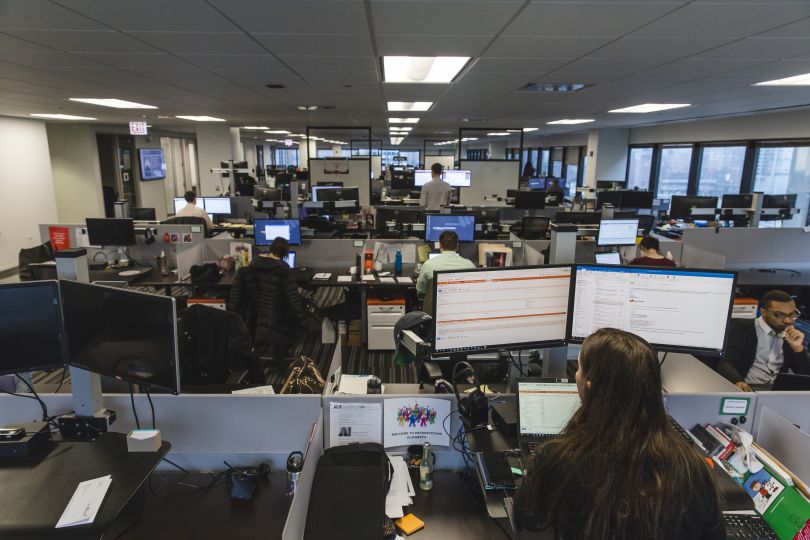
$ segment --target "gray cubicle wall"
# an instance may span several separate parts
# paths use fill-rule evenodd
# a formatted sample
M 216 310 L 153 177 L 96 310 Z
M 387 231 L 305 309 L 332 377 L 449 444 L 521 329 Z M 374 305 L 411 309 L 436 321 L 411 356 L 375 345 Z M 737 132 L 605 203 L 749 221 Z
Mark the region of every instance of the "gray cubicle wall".
M 759 394 L 755 393 L 725 392 L 707 393 L 695 393 L 665 394 L 664 399 L 669 414 L 674 418 L 686 429 L 691 429 L 697 422 L 702 424 L 722 422 L 729 423 L 736 416 L 722 414 L 721 406 L 723 398 L 744 399 L 750 399 L 748 411 L 744 424 L 738 424 L 744 429 L 750 432 L 754 429 L 756 416 L 757 401 Z
M 322 411 L 318 413 L 317 428 L 311 441 L 303 469 L 301 473 L 295 495 L 291 504 L 287 519 L 282 535 L 282 540 L 301 540 L 304 535 L 309 502 L 318 460 L 323 454 L 323 415 Z
M 765 407 L 771 408 L 798 428 L 810 435 L 810 391 L 758 392 L 758 399 L 757 404 L 758 408 Z
M 793 268 L 799 266 L 807 266 L 810 261 L 810 233 L 801 228 L 689 228 L 684 231 L 683 240 L 684 250 L 687 251 L 693 248 L 725 257 L 726 269 L 767 268 L 779 267 L 784 268 Z

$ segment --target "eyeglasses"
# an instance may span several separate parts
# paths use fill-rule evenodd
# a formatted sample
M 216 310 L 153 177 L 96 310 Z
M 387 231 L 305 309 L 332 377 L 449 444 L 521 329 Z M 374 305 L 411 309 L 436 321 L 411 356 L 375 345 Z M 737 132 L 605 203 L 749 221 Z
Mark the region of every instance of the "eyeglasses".
M 799 319 L 802 315 L 800 311 L 796 310 L 789 314 L 777 311 L 769 311 L 770 314 L 776 319 L 780 321 L 789 318 L 795 320 Z

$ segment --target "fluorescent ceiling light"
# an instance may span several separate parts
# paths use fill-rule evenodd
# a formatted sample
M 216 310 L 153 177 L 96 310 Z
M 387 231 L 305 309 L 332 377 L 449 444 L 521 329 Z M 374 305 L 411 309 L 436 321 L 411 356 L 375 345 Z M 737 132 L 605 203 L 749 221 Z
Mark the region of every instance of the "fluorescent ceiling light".
M 810 86 L 810 73 L 800 75 L 757 83 L 753 86 Z
M 489 136 L 507 136 L 511 134 L 508 132 L 490 132 L 486 134 Z
M 96 120 L 96 118 L 71 115 L 63 114 L 51 114 L 37 113 L 35 114 L 30 114 L 30 116 L 40 118 L 44 118 L 62 120 Z
M 387 111 L 412 111 L 421 112 L 428 111 L 433 104 L 433 102 L 387 102 Z
M 462 142 L 475 141 L 479 139 L 476 137 L 466 137 L 461 139 Z
M 394 145 L 397 145 L 401 143 L 404 139 L 404 137 L 391 137 L 390 139 L 390 143 Z
M 523 128 L 522 132 L 531 132 L 536 131 L 540 128 L 534 127 L 530 127 L 532 128 Z
M 392 131 L 410 132 L 413 128 L 409 126 L 390 126 L 389 130 Z
M 610 113 L 646 113 L 655 112 L 678 108 L 687 107 L 691 104 L 681 103 L 673 103 L 669 104 L 665 103 L 645 103 L 645 104 L 607 111 Z
M 84 98 L 69 98 L 70 101 L 78 102 L 101 106 L 123 109 L 157 109 L 157 107 L 149 105 L 128 101 L 116 99 Z
M 404 56 L 383 56 L 384 82 L 393 83 L 451 83 L 471 58 L 469 57 L 426 57 Z
M 547 124 L 552 125 L 572 125 L 588 123 L 596 121 L 593 119 L 561 119 L 559 120 L 547 122 Z
M 290 131 L 282 130 L 269 130 L 266 128 L 258 128 L 261 129 L 265 129 L 265 133 L 270 134 L 288 134 L 292 133 Z
M 297 109 L 303 111 L 313 111 L 317 110 L 321 107 L 317 105 L 301 105 L 297 106 Z
M 198 116 L 192 115 L 179 115 L 175 118 L 181 119 L 202 122 L 210 121 L 211 122 L 224 122 L 225 119 L 202 115 Z
M 243 129 L 250 130 L 266 130 L 270 128 L 266 126 L 245 126 L 241 128 Z
M 417 117 L 391 117 L 393 118 L 388 118 L 388 122 L 392 124 L 396 123 L 405 124 L 414 124 L 418 123 L 420 119 Z

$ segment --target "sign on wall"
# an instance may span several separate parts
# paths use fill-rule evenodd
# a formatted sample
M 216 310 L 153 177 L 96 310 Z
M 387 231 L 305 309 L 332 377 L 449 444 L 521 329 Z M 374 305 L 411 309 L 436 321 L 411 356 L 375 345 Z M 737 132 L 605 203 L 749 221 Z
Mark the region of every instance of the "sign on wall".
M 147 122 L 129 122 L 130 135 L 147 135 Z

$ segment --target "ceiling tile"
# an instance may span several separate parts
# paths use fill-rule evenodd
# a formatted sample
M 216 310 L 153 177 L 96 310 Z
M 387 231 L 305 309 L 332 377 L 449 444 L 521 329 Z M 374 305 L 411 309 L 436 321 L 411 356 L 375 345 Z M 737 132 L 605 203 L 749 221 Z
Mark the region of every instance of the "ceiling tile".
M 252 33 L 259 33 L 271 31 L 275 29 L 283 29 L 285 33 L 306 34 L 320 33 L 333 34 L 368 34 L 368 26 L 363 3 L 356 1 L 342 1 L 274 0 L 270 2 L 257 2 L 253 0 L 208 0 L 215 6 L 244 29 Z
M 471 2 L 461 3 L 421 1 L 371 3 L 375 33 L 386 35 L 464 35 L 495 36 L 522 6 L 523 2 L 505 0 L 497 3 L 485 3 Z
M 61 30 L 105 30 L 102 25 L 84 16 L 73 12 L 47 0 L 3 0 L 0 4 L 0 30 L 48 29 Z
M 495 42 L 486 52 L 485 57 L 522 58 L 566 58 L 570 59 L 577 58 L 600 48 L 615 38 L 608 37 L 513 37 L 501 36 Z
M 132 32 L 133 36 L 171 54 L 262 54 L 266 51 L 243 33 L 210 33 L 188 32 L 183 33 L 175 32 Z
M 557 69 L 569 62 L 569 60 L 562 59 L 540 58 L 504 59 L 506 58 L 482 58 L 477 61 L 470 71 L 470 73 L 488 73 L 492 74 L 501 73 L 523 73 L 528 82 L 535 77 Z
M 376 61 L 374 57 L 324 57 L 326 58 L 307 56 L 285 56 L 281 59 L 293 69 L 297 71 L 316 71 L 321 70 L 335 72 L 355 72 L 353 71 L 368 72 L 375 71 Z
M 142 68 L 140 69 L 157 68 L 187 68 L 192 67 L 183 59 L 164 53 L 139 54 L 117 53 L 82 53 L 80 56 L 94 61 L 98 63 L 123 69 Z
M 127 31 L 170 32 L 236 32 L 237 28 L 203 0 L 102 0 L 55 0 L 61 4 L 116 29 Z
M 463 35 L 443 35 L 439 36 L 427 35 L 387 35 L 375 34 L 379 56 L 468 56 L 472 57 L 479 56 L 484 49 L 491 41 L 491 37 L 487 36 Z
M 126 53 L 144 53 L 155 52 L 155 48 L 119 32 L 106 30 L 102 31 L 73 31 L 39 30 L 23 30 L 17 31 L 9 30 L 8 34 L 63 51 L 80 53 L 85 52 Z
M 371 41 L 367 33 L 355 35 L 349 34 L 282 34 L 254 33 L 254 37 L 273 53 L 280 56 L 292 55 L 301 56 L 372 56 Z
M 756 59 L 780 59 L 810 53 L 810 38 L 749 38 L 729 44 L 695 56 L 697 58 L 718 58 L 733 59 L 737 58 Z
M 266 54 L 184 54 L 179 57 L 191 64 L 211 70 L 240 69 L 278 71 L 287 71 L 287 68 L 273 56 L 265 53 Z

